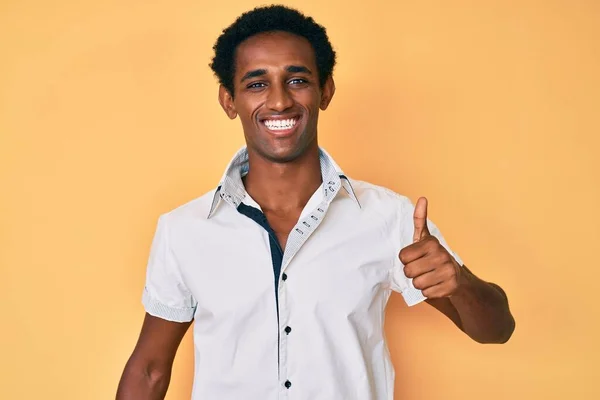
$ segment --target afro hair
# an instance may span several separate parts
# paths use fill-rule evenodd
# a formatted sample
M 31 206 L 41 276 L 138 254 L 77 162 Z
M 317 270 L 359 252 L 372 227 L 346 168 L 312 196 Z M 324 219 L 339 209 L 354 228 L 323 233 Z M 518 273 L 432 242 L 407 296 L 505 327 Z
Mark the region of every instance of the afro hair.
M 314 49 L 319 78 L 321 88 L 332 74 L 336 61 L 336 54 L 331 45 L 324 27 L 316 23 L 312 17 L 306 16 L 297 10 L 281 5 L 272 5 L 263 7 L 258 7 L 239 16 L 233 24 L 226 28 L 218 38 L 214 46 L 214 56 L 210 66 L 220 83 L 233 95 L 234 91 L 233 79 L 235 72 L 235 53 L 238 46 L 248 38 L 261 33 L 279 31 L 291 33 L 306 38 Z

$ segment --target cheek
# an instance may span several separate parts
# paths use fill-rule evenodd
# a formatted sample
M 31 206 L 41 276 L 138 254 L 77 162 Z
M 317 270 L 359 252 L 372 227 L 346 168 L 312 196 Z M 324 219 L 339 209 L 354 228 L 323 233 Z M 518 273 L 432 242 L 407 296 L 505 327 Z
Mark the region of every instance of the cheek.
M 238 115 L 241 121 L 243 127 L 250 127 L 254 125 L 255 121 L 254 114 L 254 110 L 253 109 L 241 108 L 242 109 L 238 109 Z
M 319 114 L 319 108 L 317 107 L 310 107 L 308 108 L 309 120 L 309 124 L 311 125 L 315 125 L 317 122 Z
M 244 127 L 252 125 L 252 118 L 246 114 L 242 114 L 244 113 L 240 114 L 239 113 L 239 117 L 241 121 L 241 122 Z
M 252 122 L 254 115 L 257 111 L 261 104 L 261 100 L 255 95 L 253 96 L 243 92 L 236 95 L 236 100 L 234 103 L 237 114 L 244 123 L 248 122 Z
M 318 112 L 320 104 L 320 92 L 316 90 L 308 88 L 304 90 L 299 90 L 294 93 L 294 102 L 299 105 L 301 105 L 304 109 L 308 111 L 312 114 Z

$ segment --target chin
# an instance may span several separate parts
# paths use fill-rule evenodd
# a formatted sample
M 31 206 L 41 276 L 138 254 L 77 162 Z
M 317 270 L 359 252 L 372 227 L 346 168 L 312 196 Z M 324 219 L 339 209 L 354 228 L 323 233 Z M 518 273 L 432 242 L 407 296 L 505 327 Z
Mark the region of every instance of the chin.
M 297 144 L 293 145 L 291 144 L 289 145 L 281 143 L 273 145 L 255 148 L 256 153 L 257 153 L 263 158 L 269 161 L 277 163 L 287 163 L 292 162 L 298 158 L 303 155 L 307 148 L 306 146 L 301 146 Z
M 292 162 L 298 158 L 302 153 L 302 152 L 297 149 L 280 149 L 276 150 L 268 150 L 264 152 L 261 152 L 261 155 L 268 160 L 273 162 L 280 163 L 287 163 Z
M 292 162 L 304 155 L 308 151 L 314 147 L 316 148 L 316 135 L 308 139 L 302 129 L 301 134 L 292 135 L 288 137 L 274 138 L 271 136 L 263 137 L 262 140 L 249 140 L 246 136 L 247 147 L 262 158 L 269 161 L 277 163 L 287 163 Z M 259 135 L 264 132 L 257 132 Z

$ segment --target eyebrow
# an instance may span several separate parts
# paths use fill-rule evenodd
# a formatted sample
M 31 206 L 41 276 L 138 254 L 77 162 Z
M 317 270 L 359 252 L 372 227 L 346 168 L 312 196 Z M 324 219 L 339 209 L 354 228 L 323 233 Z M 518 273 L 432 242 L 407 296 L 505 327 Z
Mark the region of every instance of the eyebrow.
M 252 70 L 248 72 L 242 77 L 241 82 L 253 78 L 268 74 L 266 69 L 255 69 L 257 70 Z M 304 66 L 291 65 L 286 67 L 286 71 L 290 73 L 305 73 L 310 75 L 313 73 L 308 68 Z
M 257 70 L 252 70 L 248 72 L 242 77 L 241 82 L 245 81 L 245 80 L 261 76 L 266 75 L 267 73 L 266 69 L 255 69 Z
M 307 68 L 308 67 L 291 65 L 286 68 L 287 73 L 288 72 L 293 73 L 303 73 L 312 74 L 312 72 Z

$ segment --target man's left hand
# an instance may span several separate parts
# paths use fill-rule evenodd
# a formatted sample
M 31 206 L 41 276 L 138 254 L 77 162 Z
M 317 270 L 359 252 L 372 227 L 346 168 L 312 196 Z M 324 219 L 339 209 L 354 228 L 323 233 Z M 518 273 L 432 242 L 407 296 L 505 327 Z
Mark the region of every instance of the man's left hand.
M 417 202 L 414 212 L 414 230 L 413 243 L 400 251 L 399 256 L 400 260 L 404 265 L 404 272 L 407 278 L 413 278 L 414 287 L 421 290 L 424 296 L 428 298 L 439 298 L 448 297 L 456 293 L 464 278 L 461 273 L 461 268 L 454 258 L 440 243 L 437 238 L 430 234 L 427 225 L 427 198 L 421 197 Z

